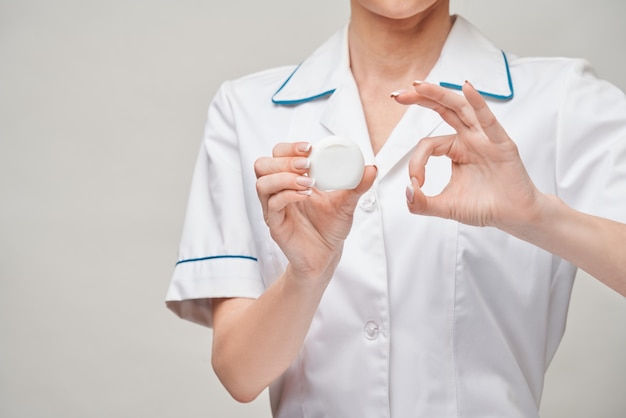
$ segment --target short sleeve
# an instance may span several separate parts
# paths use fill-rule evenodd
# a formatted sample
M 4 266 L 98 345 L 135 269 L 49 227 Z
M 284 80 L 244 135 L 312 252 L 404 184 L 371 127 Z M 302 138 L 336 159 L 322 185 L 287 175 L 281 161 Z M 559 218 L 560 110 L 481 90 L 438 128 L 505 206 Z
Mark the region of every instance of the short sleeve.
M 626 95 L 611 83 L 596 78 L 589 64 L 582 60 L 574 60 L 563 82 L 562 102 L 559 116 L 558 127 L 556 173 L 557 193 L 567 204 L 580 211 L 626 223 Z
M 167 306 L 180 317 L 206 326 L 212 327 L 211 298 L 236 297 L 256 298 L 265 290 L 259 269 L 254 237 L 247 214 L 238 144 L 233 114 L 228 99 L 229 83 L 224 83 L 209 107 L 204 136 L 195 166 L 179 250 L 178 258 L 166 297 Z

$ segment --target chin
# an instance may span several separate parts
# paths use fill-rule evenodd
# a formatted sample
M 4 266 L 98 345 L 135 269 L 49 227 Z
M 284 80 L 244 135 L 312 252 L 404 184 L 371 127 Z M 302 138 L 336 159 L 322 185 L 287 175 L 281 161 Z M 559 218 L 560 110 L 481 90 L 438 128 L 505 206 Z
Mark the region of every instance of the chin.
M 353 8 L 355 3 L 359 6 L 375 14 L 388 19 L 399 20 L 408 19 L 438 7 L 444 7 L 448 8 L 449 0 L 353 0 Z

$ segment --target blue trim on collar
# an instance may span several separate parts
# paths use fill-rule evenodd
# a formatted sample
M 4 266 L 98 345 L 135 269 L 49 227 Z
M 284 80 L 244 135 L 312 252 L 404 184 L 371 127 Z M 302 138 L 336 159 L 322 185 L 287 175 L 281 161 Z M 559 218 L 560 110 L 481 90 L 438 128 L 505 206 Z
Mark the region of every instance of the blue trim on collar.
M 242 255 L 221 255 L 217 256 L 211 256 L 198 258 L 181 260 L 176 263 L 176 265 L 182 264 L 185 263 L 202 261 L 216 259 L 245 259 L 254 261 L 258 261 L 258 259 L 254 257 Z
M 502 50 L 502 55 L 504 60 L 510 93 L 511 94 L 507 96 L 499 95 L 478 90 L 478 91 L 482 96 L 499 100 L 507 101 L 512 99 L 514 96 L 514 90 L 511 77 L 508 61 L 505 53 Z M 456 90 L 462 90 L 462 86 L 457 84 L 442 82 L 438 84 L 444 88 L 448 88 Z
M 332 89 L 313 96 L 295 100 L 276 100 L 276 97 L 288 83 L 301 66 L 299 65 L 290 75 L 286 80 L 274 94 L 272 97 L 272 103 L 279 105 L 296 105 L 312 101 L 333 94 L 336 89 Z M 510 72 L 508 60 L 504 51 L 501 51 L 504 61 L 510 94 L 506 96 L 491 93 L 479 90 L 478 91 L 482 96 L 498 100 L 508 101 L 514 98 L 514 90 Z M 445 88 L 448 88 L 456 90 L 462 90 L 462 86 L 457 84 L 444 82 L 440 82 L 439 85 Z
M 332 89 L 322 93 L 313 96 L 295 100 L 276 100 L 275 96 L 279 94 L 285 86 L 291 79 L 296 72 L 297 72 L 300 67 L 300 64 L 290 75 L 287 79 L 274 94 L 272 97 L 272 103 L 280 105 L 295 105 L 315 100 L 322 97 L 332 94 L 337 89 Z

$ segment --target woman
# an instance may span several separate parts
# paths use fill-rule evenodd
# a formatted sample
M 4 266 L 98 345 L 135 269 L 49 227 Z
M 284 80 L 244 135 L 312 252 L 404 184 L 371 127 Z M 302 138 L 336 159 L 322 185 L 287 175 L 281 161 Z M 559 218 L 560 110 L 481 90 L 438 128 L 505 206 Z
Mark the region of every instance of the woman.
M 273 414 L 278 417 L 378 417 L 537 416 L 545 370 L 562 336 L 576 265 L 626 296 L 626 197 L 626 99 L 617 89 L 590 76 L 588 67 L 582 61 L 557 59 L 520 59 L 502 53 L 461 17 L 450 17 L 448 0 L 351 0 L 351 23 L 296 68 L 275 69 L 223 84 L 212 105 L 193 183 L 179 260 L 168 296 L 168 305 L 179 315 L 214 328 L 213 365 L 218 377 L 237 401 L 250 401 L 269 385 Z M 308 174 L 310 147 L 327 135 L 339 135 L 357 142 L 369 164 L 355 190 L 320 192 Z

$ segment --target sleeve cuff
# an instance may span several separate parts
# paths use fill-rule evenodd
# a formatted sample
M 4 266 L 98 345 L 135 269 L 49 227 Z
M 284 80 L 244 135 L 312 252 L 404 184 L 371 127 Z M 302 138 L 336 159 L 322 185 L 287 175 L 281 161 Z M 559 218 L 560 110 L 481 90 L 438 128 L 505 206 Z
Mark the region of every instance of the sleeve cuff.
M 210 257 L 180 262 L 176 266 L 166 297 L 166 306 L 181 318 L 208 327 L 212 327 L 212 306 L 211 299 L 229 297 L 257 298 L 264 292 L 265 288 L 259 270 L 257 261 L 250 257 L 229 256 L 225 257 Z

